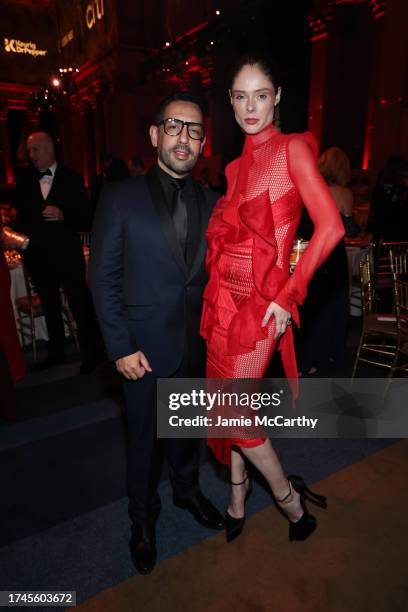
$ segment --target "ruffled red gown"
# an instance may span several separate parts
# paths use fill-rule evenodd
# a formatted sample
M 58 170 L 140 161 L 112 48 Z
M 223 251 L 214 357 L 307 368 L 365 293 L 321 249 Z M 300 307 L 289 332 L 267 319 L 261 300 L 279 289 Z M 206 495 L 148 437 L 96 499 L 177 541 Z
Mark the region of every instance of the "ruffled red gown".
M 262 378 L 275 349 L 280 349 L 286 376 L 291 379 L 295 397 L 297 393 L 297 369 L 292 330 L 290 325 L 278 341 L 274 340 L 275 322 L 273 316 L 265 328 L 261 323 L 268 305 L 272 300 L 291 313 L 293 320 L 299 325 L 297 305 L 303 302 L 311 276 L 343 236 L 344 230 L 336 205 L 316 165 L 317 146 L 311 133 L 283 135 L 271 124 L 255 135 L 247 135 L 242 156 L 227 166 L 226 173 L 228 184 L 227 194 L 217 202 L 207 230 L 208 251 L 206 263 L 209 281 L 204 293 L 204 305 L 201 323 L 201 333 L 207 342 L 207 378 Z M 294 273 L 289 278 L 289 264 L 290 252 L 302 211 L 302 201 L 306 206 L 316 228 L 307 249 L 297 265 Z M 219 439 L 210 438 L 208 442 L 218 459 L 226 464 L 230 464 L 231 446 L 256 446 L 264 442 L 265 437 L 245 439 L 245 434 L 237 438 Z

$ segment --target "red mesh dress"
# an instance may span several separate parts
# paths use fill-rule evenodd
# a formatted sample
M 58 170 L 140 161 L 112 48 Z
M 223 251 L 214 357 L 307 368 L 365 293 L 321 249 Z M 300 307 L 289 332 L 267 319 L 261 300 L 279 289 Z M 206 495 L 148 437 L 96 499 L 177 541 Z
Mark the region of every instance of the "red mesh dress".
M 293 320 L 298 324 L 297 304 L 301 304 L 306 296 L 307 286 L 314 272 L 344 235 L 344 229 L 335 203 L 316 165 L 317 146 L 311 133 L 284 135 L 271 125 L 254 135 L 247 135 L 242 156 L 227 166 L 226 173 L 228 188 L 226 196 L 219 200 L 214 210 L 207 231 L 208 251 L 206 264 L 210 279 L 205 290 L 201 332 L 208 344 L 207 378 L 262 378 L 276 347 L 280 350 L 286 377 L 297 380 L 297 370 L 292 331 L 290 325 L 279 340 L 274 340 L 275 322 L 272 316 L 267 326 L 262 327 L 261 323 L 269 303 L 273 301 L 291 313 Z M 309 246 L 297 265 L 294 273 L 289 278 L 289 260 L 292 244 L 301 215 L 302 202 L 306 205 L 315 227 Z M 239 438 L 209 439 L 208 443 L 220 461 L 230 464 L 231 446 L 255 446 L 263 443 L 266 437 L 248 438 L 241 432 Z M 296 398 L 297 389 L 294 381 L 294 394 Z

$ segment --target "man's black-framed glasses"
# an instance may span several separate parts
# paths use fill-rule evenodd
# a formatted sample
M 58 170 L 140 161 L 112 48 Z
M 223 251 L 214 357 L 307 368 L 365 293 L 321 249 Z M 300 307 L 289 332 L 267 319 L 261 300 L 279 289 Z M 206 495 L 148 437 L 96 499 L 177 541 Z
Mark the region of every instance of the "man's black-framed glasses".
M 163 125 L 164 131 L 167 135 L 172 136 L 177 136 L 181 133 L 186 125 L 189 137 L 194 140 L 203 140 L 205 133 L 205 127 L 203 124 L 199 123 L 185 121 L 175 118 L 166 118 L 156 124 L 158 125 L 156 126 Z

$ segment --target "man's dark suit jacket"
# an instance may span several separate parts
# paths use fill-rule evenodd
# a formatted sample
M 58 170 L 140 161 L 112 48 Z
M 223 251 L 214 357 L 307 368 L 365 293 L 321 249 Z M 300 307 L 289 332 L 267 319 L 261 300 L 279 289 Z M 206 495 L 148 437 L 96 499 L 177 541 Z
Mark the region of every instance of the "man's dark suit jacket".
M 90 222 L 90 208 L 83 181 L 80 175 L 73 171 L 58 164 L 50 191 L 46 199 L 43 198 L 37 174 L 34 169 L 27 170 L 17 179 L 15 204 L 17 211 L 17 230 L 30 236 L 30 244 L 27 251 L 26 256 L 29 261 L 44 256 L 44 252 L 53 252 L 56 256 L 70 258 L 83 256 L 78 233 L 81 230 L 88 230 Z M 45 205 L 55 205 L 63 211 L 64 221 L 45 221 L 42 216 L 42 211 Z
M 91 246 L 90 277 L 95 306 L 110 359 L 115 360 L 140 350 L 144 352 L 156 376 L 169 376 L 175 372 L 187 350 L 189 362 L 199 369 L 205 358 L 205 345 L 199 334 L 203 290 L 207 281 L 205 269 L 206 238 L 205 231 L 214 205 L 219 195 L 195 183 L 197 206 L 192 206 L 189 211 L 199 229 L 194 259 L 188 270 L 182 254 L 158 176 L 153 169 L 145 176 L 131 178 L 106 188 L 99 203 L 93 226 Z

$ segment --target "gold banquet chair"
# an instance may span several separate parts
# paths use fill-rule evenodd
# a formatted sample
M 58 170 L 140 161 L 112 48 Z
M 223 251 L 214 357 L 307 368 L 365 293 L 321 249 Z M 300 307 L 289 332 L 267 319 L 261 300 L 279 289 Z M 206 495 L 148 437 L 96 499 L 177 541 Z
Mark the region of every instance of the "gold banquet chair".
M 396 316 L 391 314 L 381 314 L 374 311 L 374 304 L 375 298 L 370 259 L 368 257 L 360 263 L 360 273 L 362 300 L 362 309 L 363 319 L 362 330 L 353 370 L 352 375 L 354 379 L 358 367 L 360 363 L 364 363 L 384 368 L 391 369 L 394 363 L 397 349 L 397 327 Z
M 408 252 L 401 254 L 395 254 L 392 249 L 390 252 L 390 262 L 391 270 L 393 275 L 394 281 L 401 275 L 408 275 Z
M 393 286 L 394 290 L 393 297 L 393 312 L 396 312 L 396 296 L 397 296 L 395 284 L 397 280 L 408 280 L 408 253 L 398 254 L 400 255 L 394 255 L 394 252 L 391 250 L 389 254 L 390 260 L 390 264 L 392 272 L 393 278 Z
M 23 272 L 26 291 L 26 295 L 15 299 L 15 305 L 17 313 L 17 327 L 24 348 L 28 344 L 32 346 L 34 362 L 37 362 L 37 350 L 35 330 L 35 319 L 44 315 L 42 305 L 39 297 L 35 292 L 25 266 L 23 264 Z M 64 323 L 68 330 L 70 335 L 75 341 L 77 348 L 79 347 L 75 323 L 68 305 L 65 295 L 61 289 L 61 298 Z
M 82 246 L 85 247 L 89 247 L 90 245 L 91 236 L 91 232 L 79 232 L 80 240 Z
M 392 242 L 386 242 L 380 240 L 376 259 L 375 272 L 375 278 L 374 285 L 377 290 L 393 288 L 393 272 L 391 264 L 391 252 L 393 257 L 398 257 L 408 253 L 408 241 Z
M 403 371 L 408 373 L 408 282 L 395 278 L 395 299 L 397 326 L 397 341 L 396 352 L 390 373 L 390 378 L 393 377 L 396 371 Z
M 23 266 L 23 272 L 26 291 L 26 295 L 19 297 L 15 299 L 15 304 L 17 315 L 17 328 L 20 335 L 23 347 L 26 348 L 28 338 L 28 344 L 32 345 L 34 361 L 37 361 L 37 353 L 35 331 L 35 318 L 40 317 L 44 315 L 41 302 L 39 297 L 33 290 L 28 274 L 24 265 Z

